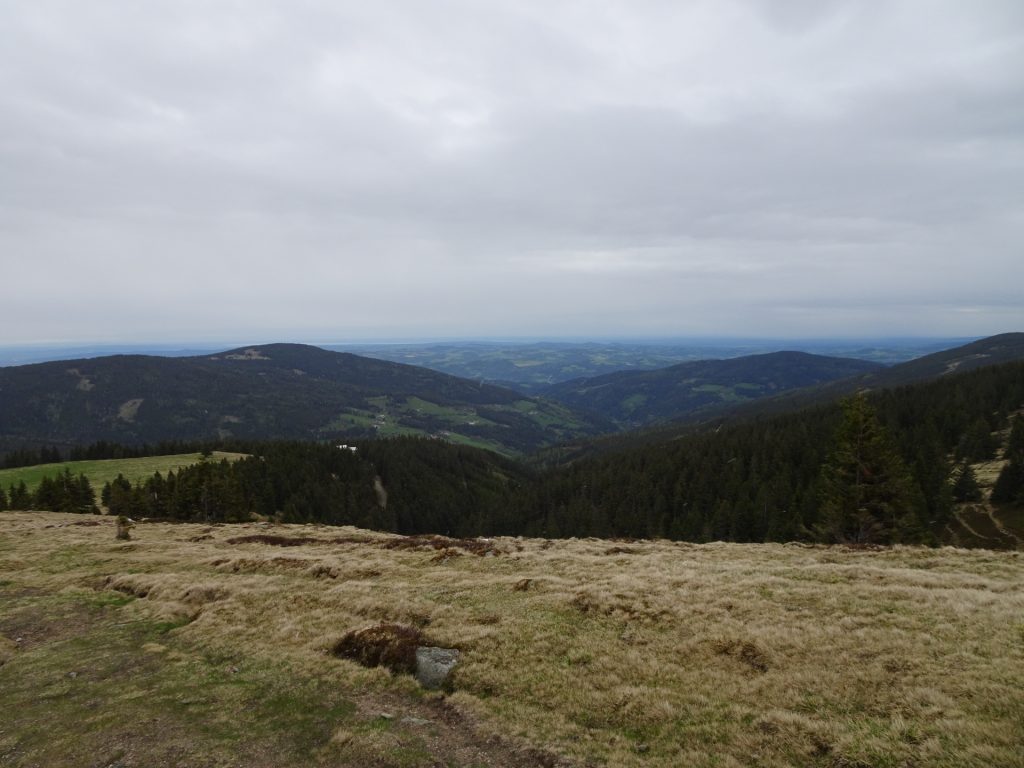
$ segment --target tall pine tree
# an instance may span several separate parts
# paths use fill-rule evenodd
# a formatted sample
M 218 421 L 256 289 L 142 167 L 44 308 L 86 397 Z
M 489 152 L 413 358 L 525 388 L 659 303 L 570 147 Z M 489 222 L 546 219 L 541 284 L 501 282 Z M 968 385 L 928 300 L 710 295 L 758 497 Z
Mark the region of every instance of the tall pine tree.
M 1007 463 L 1000 473 L 994 486 L 991 497 L 992 502 L 1002 504 L 1011 503 L 1024 504 L 1024 416 L 1018 414 L 1013 421 L 1005 453 Z
M 835 435 L 832 451 L 822 470 L 821 520 L 817 529 L 819 537 L 827 541 L 842 543 L 890 543 L 922 540 L 923 533 L 916 515 L 920 493 L 915 487 L 910 474 L 887 433 L 864 396 L 858 395 L 843 402 L 843 419 Z

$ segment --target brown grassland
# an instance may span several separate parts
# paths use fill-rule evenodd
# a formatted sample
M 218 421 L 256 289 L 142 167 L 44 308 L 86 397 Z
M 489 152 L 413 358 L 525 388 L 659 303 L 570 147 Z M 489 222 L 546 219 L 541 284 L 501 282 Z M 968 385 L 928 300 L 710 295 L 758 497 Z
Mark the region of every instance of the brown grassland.
M 818 546 L 506 539 L 472 542 L 397 537 L 343 527 L 138 523 L 129 542 L 116 541 L 111 517 L 0 512 L 0 766 L 829 766 L 1024 766 L 1024 552 L 911 548 L 868 550 Z M 411 677 L 334 657 L 330 651 L 347 632 L 383 622 L 414 626 L 432 643 L 463 651 L 447 692 L 423 692 Z

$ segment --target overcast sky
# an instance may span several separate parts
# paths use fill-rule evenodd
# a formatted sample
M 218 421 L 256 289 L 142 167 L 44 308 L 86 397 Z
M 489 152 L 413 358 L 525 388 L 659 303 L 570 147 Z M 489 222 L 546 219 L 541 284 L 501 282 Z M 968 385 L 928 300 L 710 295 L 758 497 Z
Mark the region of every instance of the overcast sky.
M 341 341 L 381 337 L 740 335 L 755 336 L 978 335 L 1024 329 L 1024 3 L 1019 0 L 743 0 L 673 1 L 325 0 L 0 0 L 0 342 L 236 340 Z

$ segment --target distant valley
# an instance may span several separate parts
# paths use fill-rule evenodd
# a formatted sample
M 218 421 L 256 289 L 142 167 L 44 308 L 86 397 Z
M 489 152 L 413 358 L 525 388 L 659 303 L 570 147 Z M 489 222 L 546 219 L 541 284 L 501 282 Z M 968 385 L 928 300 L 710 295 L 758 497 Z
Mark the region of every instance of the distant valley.
M 791 390 L 814 386 L 882 369 L 879 363 L 794 352 L 778 352 L 729 359 L 690 362 L 650 371 L 624 371 L 591 378 L 575 379 L 541 390 L 544 396 L 580 410 L 600 414 L 625 429 L 693 417 L 709 409 L 738 404 Z
M 735 358 L 792 350 L 823 356 L 850 358 L 888 365 L 892 365 L 964 344 L 964 339 L 894 339 L 851 340 L 748 340 L 740 339 L 581 341 L 515 342 L 470 341 L 442 343 L 325 345 L 330 349 L 429 368 L 461 377 L 508 387 L 529 394 L 540 394 L 553 385 L 575 379 L 588 378 L 621 371 L 655 370 L 686 362 Z

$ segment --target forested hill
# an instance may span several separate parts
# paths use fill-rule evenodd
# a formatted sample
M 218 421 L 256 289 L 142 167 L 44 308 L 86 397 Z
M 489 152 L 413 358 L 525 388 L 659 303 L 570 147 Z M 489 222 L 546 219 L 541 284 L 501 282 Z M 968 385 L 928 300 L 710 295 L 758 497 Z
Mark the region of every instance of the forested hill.
M 534 490 L 537 496 L 522 507 L 535 513 L 524 529 L 542 535 L 661 537 L 699 541 L 717 539 L 740 541 L 785 540 L 817 537 L 823 525 L 826 490 L 823 469 L 844 448 L 836 443 L 843 415 L 838 401 L 782 415 L 697 431 L 668 440 L 581 460 L 547 472 Z M 935 381 L 869 393 L 864 400 L 875 412 L 894 456 L 871 482 L 892 481 L 900 487 L 890 500 L 910 532 L 907 540 L 949 541 L 954 483 L 962 469 L 956 462 L 988 461 L 997 457 L 998 435 L 1008 433 L 1012 415 L 1024 409 L 1024 361 L 947 375 Z
M 712 430 L 535 473 L 490 452 L 413 438 L 358 442 L 353 450 L 306 442 L 224 446 L 252 457 L 232 463 L 204 462 L 132 487 L 114 483 L 104 501 L 114 513 L 196 520 L 244 520 L 254 513 L 285 520 L 353 524 L 404 533 L 665 538 L 687 540 L 963 543 L 1005 546 L 1024 539 L 1024 361 L 952 375 L 933 382 L 887 390 L 793 413 Z M 968 471 L 973 464 L 998 473 L 1000 517 L 1013 532 L 978 536 L 960 516 L 955 501 L 979 501 Z M 1000 527 L 994 516 L 987 525 Z
M 590 438 L 556 446 L 531 458 L 536 464 L 567 463 L 581 459 L 613 454 L 680 439 L 696 432 L 799 411 L 818 405 L 828 404 L 858 392 L 870 392 L 913 384 L 921 384 L 1010 362 L 1024 360 L 1024 333 L 1008 333 L 990 337 L 887 367 L 879 366 L 872 370 L 837 379 L 751 399 L 721 399 L 718 403 L 710 402 L 682 417 L 671 421 L 664 420 L 630 431 Z M 734 362 L 750 358 L 739 358 L 720 362 Z
M 507 389 L 473 382 L 422 368 L 292 344 L 273 344 L 236 349 L 213 355 L 174 358 L 134 355 L 123 355 L 0 368 L 0 451 L 43 444 L 74 446 L 105 440 L 129 444 L 234 437 L 252 439 L 337 439 L 408 434 L 439 437 L 511 454 L 535 450 L 545 445 L 596 431 L 595 425 L 560 405 L 530 399 Z
M 696 416 L 710 409 L 729 406 L 795 389 L 807 387 L 879 370 L 884 366 L 862 360 L 823 356 L 791 351 L 716 360 L 693 361 L 655 370 L 641 371 L 623 371 L 556 384 L 542 391 L 544 396 L 575 408 L 601 414 L 625 429 Z
M 955 374 L 1010 362 L 1024 360 L 1024 332 L 995 335 L 951 349 L 923 356 L 916 359 L 800 390 L 796 390 L 736 408 L 730 414 L 735 417 L 744 418 L 760 414 L 779 413 L 801 408 L 816 403 L 824 403 L 855 392 L 876 390 L 935 380 Z

